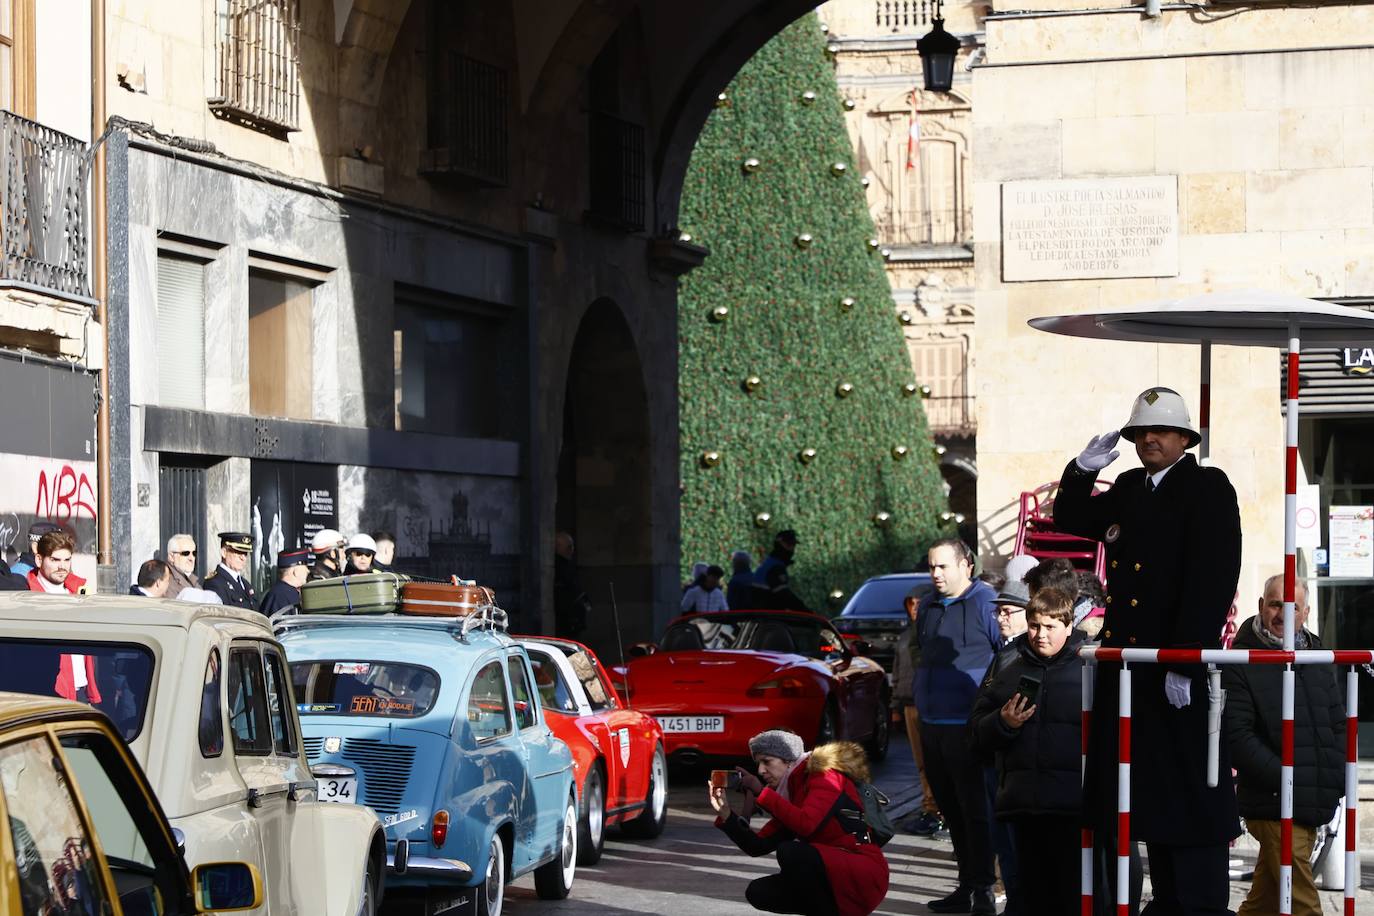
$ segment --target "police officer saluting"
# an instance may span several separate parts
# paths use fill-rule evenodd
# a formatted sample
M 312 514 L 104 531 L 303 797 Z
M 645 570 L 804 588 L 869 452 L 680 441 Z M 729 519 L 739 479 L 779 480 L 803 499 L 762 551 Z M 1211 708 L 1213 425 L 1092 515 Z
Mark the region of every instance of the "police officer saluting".
M 203 586 L 217 595 L 223 604 L 250 610 L 257 610 L 254 589 L 242 574 L 253 546 L 251 535 L 240 532 L 221 532 L 219 536 L 221 544 L 221 560 L 217 568 L 204 579 Z
M 261 613 L 269 616 L 288 607 L 299 606 L 301 599 L 300 586 L 307 580 L 311 559 L 311 551 L 307 548 L 300 548 L 293 550 L 279 552 L 277 558 L 278 580 L 265 595 L 259 609 Z
M 1124 428 L 1095 437 L 1064 472 L 1054 507 L 1055 524 L 1065 531 L 1106 543 L 1108 603 L 1101 637 L 1104 646 L 1127 648 L 1216 648 L 1235 595 L 1241 560 L 1241 528 L 1236 492 L 1221 469 L 1201 466 L 1186 450 L 1201 441 L 1180 394 L 1160 386 L 1141 393 Z M 1225 744 L 1221 748 L 1219 786 L 1207 787 L 1207 689 L 1204 666 L 1144 664 L 1132 668 L 1131 835 L 1147 844 L 1154 898 L 1145 913 L 1220 914 L 1228 913 L 1228 843 L 1240 833 Z M 1101 840 L 1115 836 L 1117 754 L 1118 666 L 1099 664 L 1090 737 L 1086 810 Z M 1094 479 L 1120 454 L 1113 449 L 1120 437 L 1132 442 L 1143 467 L 1124 471 L 1107 492 L 1093 497 Z

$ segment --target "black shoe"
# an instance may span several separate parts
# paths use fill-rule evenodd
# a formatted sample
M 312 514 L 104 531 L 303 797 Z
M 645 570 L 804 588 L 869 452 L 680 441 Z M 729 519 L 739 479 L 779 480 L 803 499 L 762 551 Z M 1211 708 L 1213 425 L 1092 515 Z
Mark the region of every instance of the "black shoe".
M 907 819 L 904 825 L 905 829 L 911 834 L 924 837 L 932 837 L 945 827 L 944 822 L 940 816 L 926 811 L 922 811 L 914 816 Z
M 973 888 L 971 899 L 971 913 L 975 916 L 996 916 L 996 900 L 993 887 L 986 886 Z
M 972 908 L 971 901 L 974 891 L 971 886 L 959 885 L 953 892 L 945 897 L 929 901 L 926 905 L 930 911 L 937 913 L 970 913 Z

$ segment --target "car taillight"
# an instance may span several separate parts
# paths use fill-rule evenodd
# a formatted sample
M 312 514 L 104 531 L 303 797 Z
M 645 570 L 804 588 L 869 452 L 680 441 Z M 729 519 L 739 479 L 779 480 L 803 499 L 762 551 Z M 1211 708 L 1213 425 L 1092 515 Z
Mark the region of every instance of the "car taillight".
M 431 835 L 432 843 L 436 849 L 441 848 L 446 840 L 450 818 L 449 811 L 441 809 L 434 813 L 432 820 Z
M 800 697 L 806 695 L 806 682 L 800 678 L 788 676 L 770 679 L 758 682 L 748 689 L 747 695 L 755 697 L 777 696 L 786 697 Z

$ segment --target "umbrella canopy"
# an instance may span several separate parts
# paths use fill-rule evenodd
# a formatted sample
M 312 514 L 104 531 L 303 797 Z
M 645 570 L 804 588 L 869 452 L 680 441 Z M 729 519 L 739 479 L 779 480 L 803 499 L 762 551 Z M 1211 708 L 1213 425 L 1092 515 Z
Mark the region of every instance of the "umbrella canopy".
M 1209 343 L 1240 346 L 1288 347 L 1290 324 L 1295 324 L 1303 346 L 1348 344 L 1353 340 L 1374 340 L 1374 312 L 1261 290 L 1243 290 L 1204 294 L 1145 303 L 1121 309 L 1029 319 L 1030 326 L 1047 332 L 1086 338 L 1163 343 Z

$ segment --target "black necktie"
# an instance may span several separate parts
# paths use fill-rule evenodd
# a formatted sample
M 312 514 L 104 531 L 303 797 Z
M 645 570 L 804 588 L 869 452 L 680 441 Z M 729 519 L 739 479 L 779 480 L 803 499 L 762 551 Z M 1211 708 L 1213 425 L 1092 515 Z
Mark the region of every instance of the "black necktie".
M 1146 490 L 1147 494 L 1151 494 L 1156 490 L 1156 485 L 1152 476 L 1147 475 L 1146 482 Z

